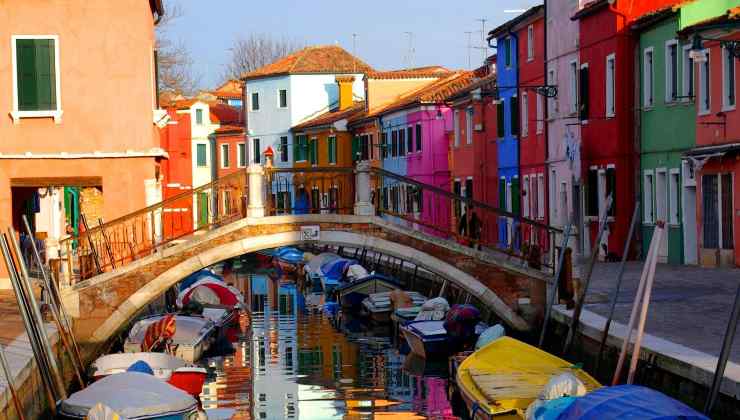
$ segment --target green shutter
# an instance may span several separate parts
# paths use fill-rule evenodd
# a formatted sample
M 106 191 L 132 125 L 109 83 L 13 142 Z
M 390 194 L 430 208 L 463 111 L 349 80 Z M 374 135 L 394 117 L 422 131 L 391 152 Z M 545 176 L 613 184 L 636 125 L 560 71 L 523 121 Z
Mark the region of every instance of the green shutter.
M 309 159 L 311 164 L 316 164 L 317 162 L 317 139 L 311 139 L 309 142 Z
M 496 123 L 497 125 L 497 134 L 498 138 L 503 138 L 505 135 L 505 120 L 504 103 L 503 99 L 496 103 L 497 119 Z
M 516 177 L 511 179 L 512 199 L 512 213 L 517 214 L 515 215 L 520 215 L 520 204 L 521 200 L 520 193 L 520 182 L 518 177 Z
M 512 97 L 510 101 L 511 129 L 511 135 L 516 137 L 519 133 L 520 117 L 518 97 Z
M 352 161 L 354 162 L 358 160 L 358 156 L 360 148 L 360 137 L 355 135 L 352 139 L 352 145 L 351 149 L 352 155 Z
M 18 39 L 16 43 L 16 61 L 18 100 L 19 111 L 56 110 L 55 45 L 52 39 Z
M 499 179 L 498 186 L 499 184 L 499 209 L 504 210 L 506 209 L 506 180 L 504 179 Z

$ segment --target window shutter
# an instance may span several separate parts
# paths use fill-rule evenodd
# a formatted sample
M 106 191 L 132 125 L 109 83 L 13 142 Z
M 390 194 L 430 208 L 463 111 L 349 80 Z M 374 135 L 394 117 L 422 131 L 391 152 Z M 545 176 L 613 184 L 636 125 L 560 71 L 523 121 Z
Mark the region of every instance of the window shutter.
M 612 195 L 612 205 L 608 213 L 609 216 L 614 216 L 617 203 L 616 188 L 616 174 L 615 168 L 606 168 L 606 196 Z
M 18 106 L 20 111 L 35 110 L 39 110 L 39 104 L 37 88 L 36 69 L 36 56 L 34 40 L 26 39 L 18 39 L 16 43 L 17 86 L 18 94 Z
M 579 112 L 579 116 L 581 120 L 587 120 L 589 116 L 589 105 L 588 101 L 589 97 L 588 93 L 589 89 L 589 82 L 588 67 L 583 67 L 580 71 L 579 91 L 580 95 L 579 105 L 580 107 Z
M 505 119 L 504 104 L 503 100 L 498 102 L 496 106 L 497 116 L 497 136 L 502 139 L 505 135 Z
M 422 129 L 421 124 L 417 124 L 416 127 L 416 151 L 418 152 L 422 150 Z
M 294 137 L 293 147 L 293 151 L 294 161 L 300 161 L 300 140 L 302 136 L 298 135 Z
M 54 51 L 54 40 L 48 39 L 42 40 L 35 40 L 37 88 L 38 96 L 39 108 L 45 110 L 51 110 L 56 109 L 56 93 Z
M 516 137 L 519 133 L 520 119 L 520 113 L 519 106 L 518 97 L 512 97 L 510 101 L 511 129 L 511 135 Z
M 499 179 L 499 209 L 504 210 L 506 209 L 506 183 L 505 179 Z
M 521 200 L 520 193 L 520 182 L 518 177 L 516 178 L 512 178 L 511 182 L 512 188 L 512 212 L 516 215 L 520 215 L 520 204 Z
M 358 156 L 360 148 L 360 137 L 355 135 L 352 139 L 351 154 L 352 152 L 352 161 L 354 162 L 358 160 Z
M 587 198 L 587 216 L 598 216 L 599 209 L 598 200 L 598 171 L 593 169 L 588 171 Z

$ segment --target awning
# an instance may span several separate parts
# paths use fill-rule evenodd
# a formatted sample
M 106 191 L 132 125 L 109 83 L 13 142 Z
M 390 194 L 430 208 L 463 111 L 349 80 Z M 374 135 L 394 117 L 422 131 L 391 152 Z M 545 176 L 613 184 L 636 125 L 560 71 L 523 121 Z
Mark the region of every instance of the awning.
M 695 159 L 701 159 L 715 157 L 719 157 L 732 152 L 740 152 L 740 142 L 737 143 L 733 143 L 717 145 L 697 147 L 690 150 L 684 153 L 684 156 Z

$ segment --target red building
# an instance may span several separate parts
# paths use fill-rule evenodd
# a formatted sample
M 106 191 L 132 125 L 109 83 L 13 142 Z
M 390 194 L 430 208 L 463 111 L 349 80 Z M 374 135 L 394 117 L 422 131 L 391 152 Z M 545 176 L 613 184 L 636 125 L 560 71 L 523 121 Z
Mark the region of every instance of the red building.
M 694 167 L 697 183 L 697 241 L 699 245 L 699 261 L 702 266 L 710 267 L 723 266 L 740 266 L 740 157 L 740 114 L 737 110 L 737 87 L 740 82 L 740 73 L 737 68 L 740 64 L 740 57 L 733 56 L 730 49 L 723 47 L 719 41 L 703 40 L 701 45 L 704 49 L 695 60 L 695 98 L 697 113 L 696 138 L 696 148 L 686 153 Z M 740 41 L 740 8 L 736 8 L 723 15 L 682 30 L 682 36 Z M 728 31 L 718 32 L 717 27 L 727 27 Z M 725 35 L 718 37 L 717 33 Z
M 544 8 L 540 8 L 536 13 L 519 23 L 513 28 L 518 38 L 518 66 L 520 116 L 519 157 L 521 183 L 521 209 L 523 217 L 547 223 L 548 213 L 546 194 L 546 156 L 547 148 L 546 139 L 545 106 L 546 98 L 533 87 L 545 85 L 545 31 Z M 546 232 L 542 231 L 542 241 L 546 240 Z
M 174 104 L 165 108 L 169 116 L 169 120 L 165 126 L 160 129 L 161 148 L 168 153 L 168 158 L 162 161 L 160 167 L 162 182 L 162 199 L 166 200 L 192 189 L 192 166 L 191 125 L 190 113 L 178 112 L 178 107 Z M 178 236 L 189 231 L 193 224 L 192 205 L 188 206 L 175 203 L 171 208 L 167 208 L 163 217 L 163 224 L 166 236 Z
M 496 106 L 491 102 L 492 90 L 496 83 L 495 66 L 495 57 L 490 57 L 486 65 L 476 70 L 476 80 L 468 86 L 447 99 L 453 109 L 454 122 L 449 137 L 449 165 L 451 176 L 451 192 L 498 208 L 498 194 L 497 185 L 498 161 L 496 139 Z M 482 242 L 493 242 L 496 237 L 496 217 L 490 212 L 480 211 L 479 215 L 482 220 Z M 459 224 L 461 216 L 464 212 L 464 203 L 454 206 L 451 220 L 454 229 Z M 488 213 L 492 217 L 485 217 Z
M 585 197 L 584 227 L 590 235 L 585 235 L 584 247 L 589 250 L 596 237 L 599 215 L 606 204 L 607 197 L 611 195 L 614 201 L 609 211 L 608 228 L 602 239 L 602 244 L 611 252 L 621 255 L 628 231 L 634 206 L 637 201 L 635 174 L 639 164 L 638 150 L 635 146 L 635 120 L 634 116 L 635 98 L 635 48 L 637 40 L 629 31 L 629 26 L 633 21 L 647 13 L 678 2 L 678 0 L 619 0 L 612 4 L 607 0 L 595 0 L 582 7 L 573 17 L 579 24 L 580 41 L 579 66 L 579 115 L 582 137 L 581 150 L 582 186 Z
M 222 125 L 216 130 L 212 136 L 215 142 L 215 149 L 217 169 L 216 168 L 217 178 L 221 178 L 232 173 L 242 170 L 247 167 L 247 160 L 245 136 L 245 130 L 243 125 L 238 123 Z

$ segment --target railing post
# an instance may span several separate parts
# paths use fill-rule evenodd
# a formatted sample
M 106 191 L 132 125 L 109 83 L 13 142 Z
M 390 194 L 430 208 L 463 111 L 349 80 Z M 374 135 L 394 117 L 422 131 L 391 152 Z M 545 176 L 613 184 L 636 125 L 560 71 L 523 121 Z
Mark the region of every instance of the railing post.
M 261 218 L 265 216 L 264 197 L 263 189 L 264 185 L 264 170 L 262 166 L 258 164 L 252 164 L 247 168 L 248 180 L 248 193 L 249 199 L 247 211 L 247 217 Z
M 356 200 L 354 207 L 354 214 L 360 216 L 372 216 L 374 213 L 374 208 L 370 199 L 371 194 L 370 181 L 370 165 L 369 161 L 359 161 L 356 165 L 356 189 L 357 193 Z

